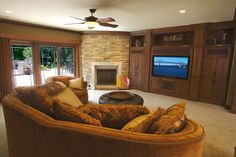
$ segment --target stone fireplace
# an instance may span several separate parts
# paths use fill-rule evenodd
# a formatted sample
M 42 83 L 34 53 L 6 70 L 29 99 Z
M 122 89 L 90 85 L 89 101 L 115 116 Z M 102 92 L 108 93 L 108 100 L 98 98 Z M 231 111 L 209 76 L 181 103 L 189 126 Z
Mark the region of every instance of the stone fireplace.
M 117 89 L 116 80 L 118 75 L 119 77 L 121 74 L 122 65 L 121 62 L 92 62 L 91 65 L 91 85 L 92 89 Z
M 116 80 L 117 76 L 124 75 L 128 76 L 129 60 L 129 34 L 121 34 L 117 33 L 111 34 L 100 34 L 96 33 L 94 34 L 86 34 L 81 36 L 81 42 L 82 40 L 81 47 L 81 74 L 84 79 L 88 82 L 90 88 L 95 89 L 112 89 L 116 88 Z M 101 75 L 101 77 L 97 78 L 97 75 Z

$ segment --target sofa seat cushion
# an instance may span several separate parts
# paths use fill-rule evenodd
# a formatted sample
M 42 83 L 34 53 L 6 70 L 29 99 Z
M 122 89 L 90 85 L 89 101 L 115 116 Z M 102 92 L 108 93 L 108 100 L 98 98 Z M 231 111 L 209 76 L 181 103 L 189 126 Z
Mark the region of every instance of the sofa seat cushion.
M 100 126 L 102 126 L 99 120 L 96 119 L 87 114 L 82 112 L 77 108 L 76 107 L 66 103 L 58 99 L 55 99 L 53 105 L 52 109 L 53 111 L 53 115 L 55 119 L 60 120 L 74 122 L 86 124 Z
M 104 104 L 102 105 L 84 105 L 79 107 L 79 110 L 82 112 L 86 113 L 100 121 L 104 127 L 114 128 L 116 129 L 120 129 L 125 125 L 131 120 L 136 117 L 140 115 L 147 114 L 149 113 L 149 111 L 146 107 L 135 105 L 116 105 Z

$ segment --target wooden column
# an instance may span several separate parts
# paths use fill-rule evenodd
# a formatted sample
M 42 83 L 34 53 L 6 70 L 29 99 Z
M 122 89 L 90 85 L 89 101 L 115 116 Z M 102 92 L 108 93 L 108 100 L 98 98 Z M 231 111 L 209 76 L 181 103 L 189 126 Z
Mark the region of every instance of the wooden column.
M 198 99 L 198 95 L 200 83 L 202 59 L 202 57 L 204 49 L 204 42 L 205 30 L 206 24 L 200 24 L 195 26 L 194 37 L 194 48 L 193 59 L 193 63 L 191 79 L 191 83 L 189 99 L 193 100 L 197 100 Z
M 74 61 L 75 65 L 74 68 L 75 66 L 74 72 L 75 70 L 75 77 L 82 77 L 82 74 L 80 70 L 81 70 L 80 67 L 81 66 L 80 63 L 80 46 L 78 45 L 76 45 L 74 49 L 74 57 L 75 63 Z
M 33 57 L 32 56 L 33 61 L 33 65 L 34 77 L 35 85 L 41 85 L 42 82 L 41 77 L 41 73 L 40 60 L 40 56 L 39 47 L 37 43 L 33 43 L 32 45 L 32 49 Z
M 7 38 L 0 38 L 0 85 L 1 90 L 0 94 L 1 98 L 6 95 L 13 92 L 13 88 L 12 73 L 11 53 L 10 48 L 10 40 Z

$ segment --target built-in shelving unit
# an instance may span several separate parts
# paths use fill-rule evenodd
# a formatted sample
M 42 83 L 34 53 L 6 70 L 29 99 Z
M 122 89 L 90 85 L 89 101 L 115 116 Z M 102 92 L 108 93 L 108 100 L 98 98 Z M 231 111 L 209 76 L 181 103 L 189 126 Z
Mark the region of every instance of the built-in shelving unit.
M 233 21 L 227 21 L 229 22 L 207 23 L 190 25 L 174 27 L 155 29 L 142 31 L 132 32 L 130 42 L 130 65 L 129 74 L 131 81 L 131 88 L 167 95 L 188 99 L 213 103 L 223 105 L 226 100 L 226 96 L 227 92 L 232 59 L 234 39 L 234 28 Z M 153 56 L 181 57 L 185 57 L 189 58 L 188 71 L 188 75 L 187 79 L 171 77 L 164 75 L 153 75 Z
M 231 66 L 231 58 L 233 51 L 233 44 L 234 38 L 233 40 L 234 30 L 233 23 L 229 22 L 224 23 L 214 23 L 210 24 L 206 27 L 205 34 L 205 43 L 203 57 L 201 75 L 201 79 L 199 89 L 199 95 L 198 99 L 202 101 L 223 105 L 225 103 L 228 89 L 228 85 Z
M 163 31 L 162 29 L 155 29 L 152 34 L 151 55 L 151 68 L 152 70 L 153 60 L 153 56 L 179 56 L 179 57 L 184 56 L 188 56 L 189 58 L 188 76 L 189 75 L 187 79 L 182 79 L 174 78 L 163 76 L 156 76 L 151 73 L 150 74 L 150 79 L 149 90 L 152 92 L 168 95 L 179 97 L 188 98 L 189 92 L 190 83 L 190 79 L 192 63 L 192 55 L 193 49 L 194 33 L 193 28 L 191 31 L 191 28 L 187 27 L 188 28 L 181 27 L 182 31 L 179 31 L 177 27 L 173 27 L 175 28 L 170 28 Z
M 144 91 L 148 91 L 149 79 L 149 74 L 150 66 L 149 68 L 150 48 L 150 36 L 151 32 L 150 30 L 147 30 L 143 31 L 131 32 L 130 45 L 131 45 L 130 50 L 130 61 L 129 76 L 131 84 L 131 88 L 136 89 L 142 90 Z

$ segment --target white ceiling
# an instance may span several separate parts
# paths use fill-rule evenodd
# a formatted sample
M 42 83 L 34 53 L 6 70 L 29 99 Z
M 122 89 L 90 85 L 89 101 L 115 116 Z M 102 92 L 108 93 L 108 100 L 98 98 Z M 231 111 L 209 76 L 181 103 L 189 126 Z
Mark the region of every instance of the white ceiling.
M 95 30 L 131 31 L 154 28 L 157 28 L 198 23 L 233 20 L 234 13 L 236 6 L 236 0 L 0 0 L 0 18 L 48 26 L 50 26 L 72 30 L 87 30 L 87 25 L 64 25 L 64 23 L 75 22 L 79 22 L 68 16 L 74 16 L 82 18 L 91 14 L 88 11 L 89 8 L 96 8 L 98 9 L 94 16 L 99 18 L 106 17 L 112 17 L 116 20 L 119 27 L 114 29 L 115 28 L 100 27 Z M 178 10 L 186 10 L 186 14 L 180 14 Z M 11 14 L 4 12 L 7 10 L 13 11 Z

